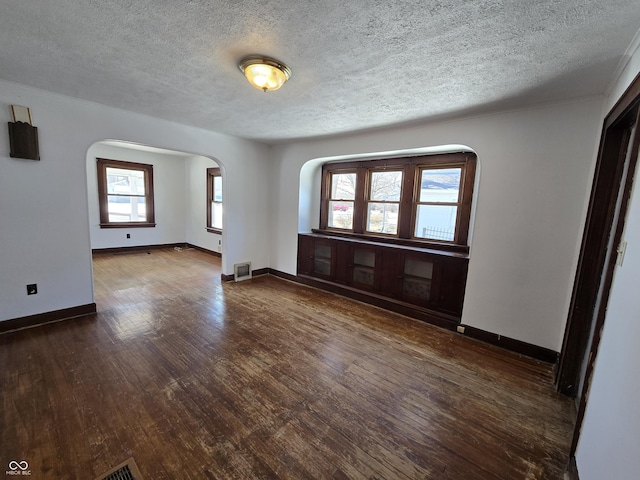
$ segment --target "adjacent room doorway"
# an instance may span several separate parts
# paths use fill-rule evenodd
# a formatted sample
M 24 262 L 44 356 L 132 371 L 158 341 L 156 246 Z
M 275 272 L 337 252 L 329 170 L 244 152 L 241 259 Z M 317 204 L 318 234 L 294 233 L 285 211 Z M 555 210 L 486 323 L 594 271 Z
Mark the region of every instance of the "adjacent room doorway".
M 640 74 L 632 83 L 605 119 L 594 177 L 582 244 L 577 268 L 568 320 L 556 378 L 557 388 L 561 393 L 578 398 L 578 415 L 571 454 L 574 455 L 586 405 L 589 385 L 605 319 L 609 295 L 617 262 L 623 261 L 624 250 L 623 231 L 636 168 L 640 139 L 638 128 L 640 120 Z

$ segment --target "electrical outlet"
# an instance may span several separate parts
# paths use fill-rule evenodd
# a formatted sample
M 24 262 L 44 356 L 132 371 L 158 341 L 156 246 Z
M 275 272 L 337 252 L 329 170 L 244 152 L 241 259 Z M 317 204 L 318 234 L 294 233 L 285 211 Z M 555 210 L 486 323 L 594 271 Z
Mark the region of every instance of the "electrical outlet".
M 457 332 L 461 334 L 464 334 L 465 332 L 465 326 L 460 325 L 456 327 Z
M 37 294 L 37 284 L 30 284 L 26 285 L 28 295 L 32 295 Z

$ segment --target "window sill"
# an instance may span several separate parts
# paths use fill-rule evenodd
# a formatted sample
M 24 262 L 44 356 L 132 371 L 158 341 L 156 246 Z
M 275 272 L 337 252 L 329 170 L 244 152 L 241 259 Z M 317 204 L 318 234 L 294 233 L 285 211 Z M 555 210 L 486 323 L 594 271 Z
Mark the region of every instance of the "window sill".
M 131 222 L 126 223 L 100 223 L 100 228 L 146 228 L 155 227 L 157 223 L 153 223 Z
M 222 234 L 222 230 L 220 229 L 213 228 L 209 227 L 206 227 L 207 232 L 217 234 Z
M 402 239 L 395 237 L 384 236 L 380 235 L 362 234 L 358 234 L 350 232 L 344 232 L 333 230 L 312 229 L 312 233 L 330 236 L 358 240 L 389 244 L 394 245 L 400 245 L 424 249 L 439 250 L 447 252 L 469 254 L 469 246 L 430 241 L 426 241 L 411 239 Z

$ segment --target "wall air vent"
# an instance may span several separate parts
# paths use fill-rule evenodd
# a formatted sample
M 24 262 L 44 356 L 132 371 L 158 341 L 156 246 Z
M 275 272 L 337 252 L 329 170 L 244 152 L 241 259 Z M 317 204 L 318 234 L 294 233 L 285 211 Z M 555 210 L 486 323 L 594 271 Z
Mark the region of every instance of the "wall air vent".
M 234 281 L 237 282 L 253 278 L 252 277 L 251 266 L 251 262 L 246 262 L 244 263 L 234 264 Z

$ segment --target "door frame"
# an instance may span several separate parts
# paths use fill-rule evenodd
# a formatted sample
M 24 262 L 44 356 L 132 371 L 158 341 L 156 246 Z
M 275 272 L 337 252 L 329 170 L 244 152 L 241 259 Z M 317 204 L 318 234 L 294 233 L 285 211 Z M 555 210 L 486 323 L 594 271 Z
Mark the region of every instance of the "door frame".
M 588 391 L 598 349 L 616 264 L 617 256 L 613 251 L 606 263 L 607 249 L 612 234 L 614 247 L 620 245 L 636 167 L 640 142 L 640 75 L 639 73 L 605 118 L 601 138 L 581 247 L 561 354 L 556 375 L 556 386 L 559 392 L 574 397 L 578 396 L 585 358 L 587 362 L 582 385 L 577 418 L 571 450 L 571 456 L 575 453 L 587 402 Z M 619 191 L 623 195 L 619 202 Z M 637 129 L 631 130 L 635 123 Z

